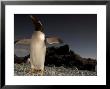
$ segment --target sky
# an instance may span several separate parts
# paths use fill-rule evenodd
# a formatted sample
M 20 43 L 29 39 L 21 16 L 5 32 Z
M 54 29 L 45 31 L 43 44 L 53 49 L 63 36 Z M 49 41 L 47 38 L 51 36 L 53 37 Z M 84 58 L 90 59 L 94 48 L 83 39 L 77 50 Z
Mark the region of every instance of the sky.
M 97 59 L 97 14 L 33 14 L 38 17 L 42 23 L 44 27 L 44 31 L 46 36 L 49 36 L 54 35 L 60 37 L 63 41 L 69 45 L 70 49 L 74 51 L 74 52 L 78 54 L 82 57 L 87 58 L 92 58 Z M 31 36 L 34 30 L 34 25 L 33 25 L 31 20 L 29 16 L 31 14 L 15 14 L 14 17 L 14 38 L 17 39 L 27 38 L 31 38 Z

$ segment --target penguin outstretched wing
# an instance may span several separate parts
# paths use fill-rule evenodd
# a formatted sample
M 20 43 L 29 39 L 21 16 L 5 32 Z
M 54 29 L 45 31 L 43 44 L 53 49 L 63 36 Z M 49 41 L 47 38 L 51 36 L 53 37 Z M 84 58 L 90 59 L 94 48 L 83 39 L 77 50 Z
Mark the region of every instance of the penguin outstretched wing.
M 46 43 L 51 44 L 56 44 L 63 43 L 63 39 L 62 41 L 58 36 L 49 36 L 45 38 Z

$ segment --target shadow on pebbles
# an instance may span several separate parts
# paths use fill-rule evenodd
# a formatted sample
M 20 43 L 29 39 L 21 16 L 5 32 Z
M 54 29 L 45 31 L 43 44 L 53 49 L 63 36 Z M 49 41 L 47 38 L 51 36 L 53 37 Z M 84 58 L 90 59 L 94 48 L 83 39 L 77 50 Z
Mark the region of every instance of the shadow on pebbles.
M 44 76 L 97 76 L 97 72 L 84 70 L 79 70 L 75 67 L 71 68 L 66 68 L 62 66 L 60 67 L 50 66 L 52 67 L 46 66 L 45 67 L 44 71 L 45 69 L 43 77 Z M 30 68 L 30 64 L 24 63 L 20 64 L 14 64 L 14 75 L 17 76 L 38 76 L 38 74 L 33 74 L 33 75 L 29 73 Z

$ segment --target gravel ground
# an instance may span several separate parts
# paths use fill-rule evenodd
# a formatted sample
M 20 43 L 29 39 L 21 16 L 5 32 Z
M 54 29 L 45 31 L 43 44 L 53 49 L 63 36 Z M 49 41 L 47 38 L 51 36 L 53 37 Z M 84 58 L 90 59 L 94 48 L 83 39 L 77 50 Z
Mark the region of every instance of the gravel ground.
M 97 72 L 90 71 L 84 70 L 79 70 L 75 67 L 71 68 L 64 68 L 63 66 L 59 67 L 52 66 L 52 67 L 45 66 L 45 71 L 43 76 L 97 76 Z M 29 73 L 30 68 L 30 64 L 24 63 L 20 64 L 14 64 L 14 75 L 17 76 L 37 76 L 37 74 L 33 74 L 33 75 Z

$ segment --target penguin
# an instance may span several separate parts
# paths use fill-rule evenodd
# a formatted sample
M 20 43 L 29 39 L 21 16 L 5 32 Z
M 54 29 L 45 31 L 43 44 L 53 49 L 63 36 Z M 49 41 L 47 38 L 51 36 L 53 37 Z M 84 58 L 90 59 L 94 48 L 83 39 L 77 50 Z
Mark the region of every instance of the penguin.
M 31 73 L 40 73 L 40 75 L 43 75 L 44 71 L 45 56 L 46 54 L 46 43 L 52 44 L 57 43 L 63 43 L 63 41 L 58 37 L 54 36 L 48 37 L 46 38 L 44 31 L 44 30 L 43 26 L 41 22 L 38 18 L 38 17 L 30 15 L 30 17 L 34 26 L 35 31 L 33 32 L 30 44 L 30 57 L 31 69 Z

